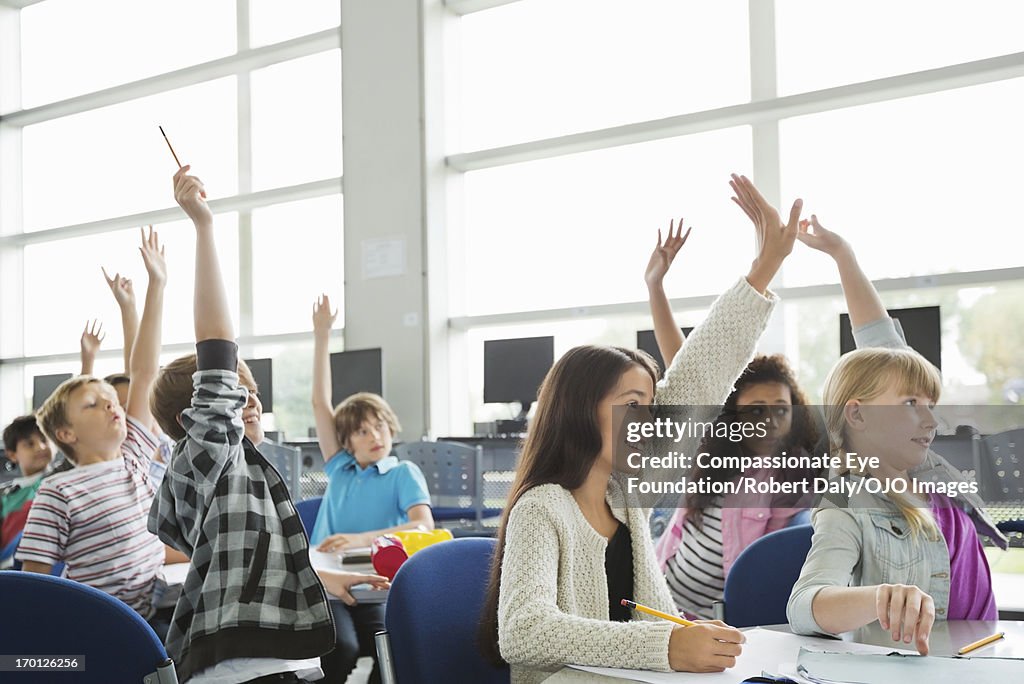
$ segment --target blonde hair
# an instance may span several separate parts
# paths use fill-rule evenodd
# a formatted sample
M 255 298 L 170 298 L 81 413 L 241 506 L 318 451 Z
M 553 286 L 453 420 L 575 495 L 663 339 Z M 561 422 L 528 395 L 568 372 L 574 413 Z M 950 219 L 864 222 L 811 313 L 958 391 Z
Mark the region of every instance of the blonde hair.
M 869 401 L 878 397 L 893 387 L 900 394 L 922 394 L 937 403 L 941 392 L 941 377 L 937 368 L 917 352 L 908 348 L 868 348 L 851 351 L 839 359 L 826 378 L 823 394 L 825 421 L 832 456 L 842 455 L 847 437 L 845 411 L 847 403 L 853 400 Z M 904 495 L 892 493 L 887 495 L 906 519 L 914 537 L 924 534 L 930 539 L 938 538 L 939 530 L 929 510 L 916 505 Z
M 71 462 L 78 463 L 72 446 L 58 438 L 57 433 L 61 429 L 70 427 L 67 408 L 70 397 L 75 391 L 84 386 L 94 383 L 111 386 L 102 379 L 89 375 L 81 375 L 71 378 L 60 384 L 36 412 L 38 423 L 45 436 L 55 443 L 58 447 Z
M 150 394 L 150 411 L 163 432 L 176 441 L 186 437 L 184 429 L 178 421 L 178 416 L 191 406 L 192 398 L 194 391 L 193 374 L 197 372 L 197 361 L 194 353 L 175 360 L 161 368 Z M 258 389 L 250 370 L 244 360 L 238 360 L 238 371 L 240 384 L 253 392 Z
M 392 438 L 400 432 L 401 428 L 397 417 L 390 405 L 380 396 L 374 393 L 362 392 L 350 396 L 345 399 L 335 408 L 333 412 L 336 434 L 340 446 L 347 448 L 347 441 L 350 435 L 355 432 L 369 419 L 374 417 L 384 421 L 388 425 Z

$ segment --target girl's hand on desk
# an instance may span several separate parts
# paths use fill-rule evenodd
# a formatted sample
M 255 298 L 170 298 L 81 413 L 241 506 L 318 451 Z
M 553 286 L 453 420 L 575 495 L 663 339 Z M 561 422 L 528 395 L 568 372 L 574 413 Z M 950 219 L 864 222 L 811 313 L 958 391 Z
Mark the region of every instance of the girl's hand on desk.
M 741 653 L 745 637 L 740 631 L 720 621 L 698 621 L 693 627 L 677 627 L 672 630 L 669 645 L 669 665 L 675 671 L 698 672 L 719 672 L 736 665 L 736 659 Z
M 317 549 L 322 552 L 338 552 L 348 548 L 369 547 L 372 543 L 373 539 L 367 535 L 360 533 L 343 533 L 332 535 L 324 539 Z
M 929 651 L 929 635 L 935 620 L 935 608 L 933 598 L 915 585 L 881 584 L 876 589 L 876 612 L 881 627 L 889 631 L 894 641 L 903 641 L 906 645 L 913 641 L 921 655 L 927 655 Z
M 374 589 L 383 590 L 390 588 L 390 581 L 385 577 L 372 574 L 366 574 L 322 569 L 317 572 L 327 591 L 331 594 L 339 598 L 348 605 L 356 605 L 356 601 L 349 591 L 353 586 L 361 584 L 370 584 Z

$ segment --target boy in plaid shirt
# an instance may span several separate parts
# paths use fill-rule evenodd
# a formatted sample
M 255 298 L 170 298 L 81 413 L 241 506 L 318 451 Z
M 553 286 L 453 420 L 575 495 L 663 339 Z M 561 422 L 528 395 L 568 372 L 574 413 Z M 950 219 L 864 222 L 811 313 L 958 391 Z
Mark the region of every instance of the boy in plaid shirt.
M 333 649 L 335 639 L 328 598 L 309 560 L 307 538 L 283 480 L 254 446 L 263 439 L 259 421 L 261 408 L 249 370 L 239 359 L 215 246 L 212 215 L 201 182 L 184 167 L 174 177 L 175 199 L 196 225 L 195 312 L 196 354 L 171 363 L 162 370 L 153 391 L 152 410 L 163 431 L 178 441 L 149 517 L 149 529 L 191 558 L 191 565 L 171 623 L 167 644 L 181 680 L 195 683 L 302 682 L 320 678 L 319 657 Z

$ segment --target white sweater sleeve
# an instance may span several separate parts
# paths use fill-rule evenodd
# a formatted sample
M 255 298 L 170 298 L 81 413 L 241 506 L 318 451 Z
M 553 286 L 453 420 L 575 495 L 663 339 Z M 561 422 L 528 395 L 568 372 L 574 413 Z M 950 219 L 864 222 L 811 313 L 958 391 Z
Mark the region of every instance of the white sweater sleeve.
M 707 317 L 688 337 L 657 387 L 656 400 L 659 404 L 681 406 L 721 406 L 731 392 L 736 381 L 752 358 L 758 341 L 765 328 L 778 298 L 769 291 L 767 296 L 759 294 L 743 277 L 715 301 Z
M 615 622 L 572 615 L 562 611 L 557 604 L 558 587 L 566 578 L 559 578 L 559 569 L 569 567 L 560 557 L 559 534 L 551 515 L 540 501 L 522 500 L 515 505 L 509 517 L 501 573 L 498 616 L 499 647 L 503 658 L 511 664 L 543 669 L 571 664 L 669 671 L 668 644 L 673 625 L 665 621 Z M 594 595 L 599 592 L 600 577 L 569 577 L 577 594 Z

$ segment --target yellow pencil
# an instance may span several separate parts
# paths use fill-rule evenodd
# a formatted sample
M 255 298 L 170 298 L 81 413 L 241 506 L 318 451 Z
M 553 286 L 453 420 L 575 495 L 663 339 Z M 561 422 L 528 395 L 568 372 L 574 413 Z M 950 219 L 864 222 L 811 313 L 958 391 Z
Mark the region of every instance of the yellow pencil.
M 668 614 L 625 599 L 621 599 L 621 605 L 634 610 L 667 620 L 687 627 L 694 626 L 696 623 L 677 616 Z
M 958 655 L 963 655 L 987 645 L 1000 639 L 1004 638 L 1005 634 L 1003 631 L 972 643 L 962 648 L 958 651 Z

